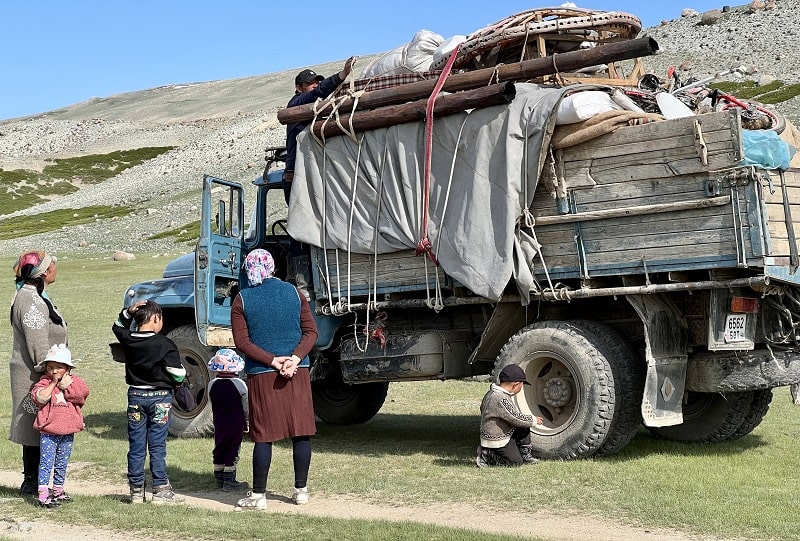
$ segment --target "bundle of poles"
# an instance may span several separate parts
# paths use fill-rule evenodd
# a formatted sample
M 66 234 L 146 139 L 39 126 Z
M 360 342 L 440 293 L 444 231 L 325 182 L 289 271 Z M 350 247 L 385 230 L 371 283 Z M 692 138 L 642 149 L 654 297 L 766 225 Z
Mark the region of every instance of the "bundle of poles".
M 595 48 L 575 51 L 472 71 L 450 74 L 444 82 L 442 90 L 435 98 L 433 116 L 443 116 L 470 109 L 485 107 L 511 102 L 515 95 L 514 83 L 563 72 L 572 72 L 586 67 L 622 61 L 652 55 L 658 51 L 658 45 L 652 38 L 644 37 L 600 45 Z M 315 136 L 323 138 L 342 134 L 351 129 L 358 132 L 425 119 L 426 105 L 437 84 L 436 78 L 363 93 L 358 98 L 346 97 L 334 105 L 328 104 L 315 112 L 319 104 L 309 104 L 278 110 L 277 117 L 280 123 L 314 122 L 312 129 Z

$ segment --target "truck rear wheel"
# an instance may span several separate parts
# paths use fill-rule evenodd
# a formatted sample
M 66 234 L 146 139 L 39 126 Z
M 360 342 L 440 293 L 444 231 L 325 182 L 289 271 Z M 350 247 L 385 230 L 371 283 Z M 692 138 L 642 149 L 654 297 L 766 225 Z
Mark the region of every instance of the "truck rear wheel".
M 195 399 L 196 407 L 189 411 L 182 410 L 177 405 L 173 405 L 169 428 L 170 435 L 174 437 L 200 437 L 212 435 L 214 431 L 211 405 L 208 399 L 208 386 L 211 379 L 207 364 L 209 359 L 215 354 L 217 348 L 203 346 L 193 325 L 185 325 L 172 330 L 167 336 L 175 343 L 178 348 L 182 364 L 187 372 L 187 386 Z
M 594 323 L 549 321 L 533 324 L 518 332 L 503 347 L 496 363 L 493 377 L 495 382 L 503 367 L 509 364 L 518 364 L 526 373 L 530 386 L 523 386 L 523 399 L 517 402 L 523 412 L 542 417 L 545 423 L 532 429 L 535 455 L 546 458 L 574 459 L 589 457 L 601 450 L 608 440 L 605 454 L 617 452 L 629 442 L 637 426 L 624 411 L 628 404 L 637 401 L 632 392 L 639 384 L 623 383 L 619 376 L 629 367 L 634 367 L 636 362 L 629 347 L 616 338 L 617 334 L 601 337 L 593 331 L 602 332 L 607 328 Z M 619 432 L 613 440 L 608 439 L 615 429 L 615 422 Z
M 381 382 L 358 384 L 348 384 L 343 381 L 340 373 L 332 371 L 325 378 L 311 381 L 314 411 L 317 417 L 323 422 L 336 425 L 359 424 L 367 422 L 377 414 L 386 399 L 389 384 Z
M 610 357 L 614 378 L 615 398 L 614 417 L 607 437 L 594 456 L 607 456 L 615 454 L 628 445 L 638 431 L 642 421 L 641 406 L 644 389 L 646 366 L 644 360 L 640 360 L 626 338 L 612 327 L 589 321 L 577 322 L 592 332 L 597 339 L 605 343 L 607 350 L 613 352 Z
M 707 393 L 689 391 L 683 405 L 683 414 L 684 422 L 679 425 L 660 427 L 649 427 L 650 431 L 657 436 L 664 439 L 675 441 L 699 443 L 714 443 L 723 441 L 732 437 L 743 423 L 753 400 L 753 392 Z
M 773 389 L 765 389 L 752 392 L 753 396 L 749 410 L 745 416 L 742 423 L 731 436 L 727 437 L 727 441 L 737 440 L 751 433 L 761 422 L 769 409 L 773 396 Z

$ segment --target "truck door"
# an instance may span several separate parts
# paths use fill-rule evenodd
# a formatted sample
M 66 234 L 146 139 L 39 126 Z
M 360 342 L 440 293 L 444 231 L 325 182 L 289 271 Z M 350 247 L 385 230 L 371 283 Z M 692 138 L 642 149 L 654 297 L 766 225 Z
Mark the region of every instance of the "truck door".
M 230 314 L 232 302 L 239 290 L 243 249 L 244 223 L 244 193 L 242 185 L 204 175 L 200 235 L 195 252 L 195 311 L 199 338 L 203 344 L 211 346 L 233 346 Z

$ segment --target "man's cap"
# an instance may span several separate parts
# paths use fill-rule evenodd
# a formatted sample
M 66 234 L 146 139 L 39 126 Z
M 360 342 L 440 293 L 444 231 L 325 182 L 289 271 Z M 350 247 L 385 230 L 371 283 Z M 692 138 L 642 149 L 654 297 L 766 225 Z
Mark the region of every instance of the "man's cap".
M 298 73 L 295 79 L 295 85 L 297 86 L 302 84 L 306 84 L 315 81 L 321 81 L 325 79 L 323 76 L 319 75 L 314 71 L 310 69 L 305 69 Z
M 499 382 L 522 382 L 525 384 L 530 385 L 526 378 L 525 372 L 516 364 L 510 364 L 502 369 L 499 375 Z

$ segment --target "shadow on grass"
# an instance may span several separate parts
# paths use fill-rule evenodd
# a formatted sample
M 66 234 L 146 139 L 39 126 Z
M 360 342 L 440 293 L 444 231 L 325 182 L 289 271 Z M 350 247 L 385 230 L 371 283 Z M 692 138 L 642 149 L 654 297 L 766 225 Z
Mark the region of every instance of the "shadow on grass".
M 105 439 L 127 440 L 127 419 L 125 409 L 125 404 L 119 412 L 108 412 L 85 414 L 84 419 L 87 432 L 97 437 Z
M 313 439 L 314 451 L 350 455 L 382 456 L 413 455 L 424 449 L 439 453 L 436 463 L 443 466 L 463 465 L 472 467 L 472 461 L 478 441 L 479 417 L 472 415 L 435 415 L 379 414 L 367 423 L 355 425 L 333 425 L 317 422 L 317 434 Z M 767 444 L 763 438 L 754 433 L 737 440 L 718 443 L 686 443 L 663 440 L 651 434 L 646 428 L 642 427 L 628 446 L 619 453 L 599 460 L 618 461 L 634 460 L 645 456 L 663 454 L 689 456 L 734 455 L 749 449 L 759 448 Z M 105 412 L 86 415 L 87 431 L 100 438 L 127 440 L 127 427 L 124 412 Z M 188 485 L 193 486 L 213 488 L 213 477 L 186 471 Z M 292 446 L 289 440 L 276 443 L 279 448 Z M 209 452 L 213 445 L 213 438 L 208 437 Z

